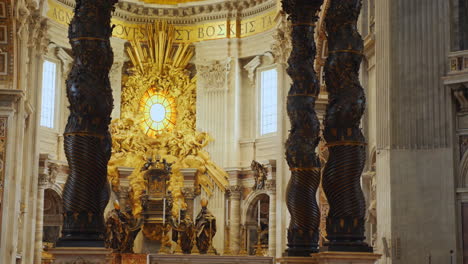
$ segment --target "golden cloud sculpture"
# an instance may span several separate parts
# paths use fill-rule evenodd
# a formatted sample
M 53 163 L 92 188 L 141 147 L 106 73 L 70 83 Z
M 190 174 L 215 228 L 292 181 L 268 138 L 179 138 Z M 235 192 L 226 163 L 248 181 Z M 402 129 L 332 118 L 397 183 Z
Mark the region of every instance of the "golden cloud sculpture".
M 146 183 L 140 170 L 148 157 L 160 157 L 172 163 L 172 174 L 169 184 L 169 189 L 172 193 L 174 201 L 173 215 L 177 216 L 180 208 L 186 208 L 181 190 L 183 186 L 184 178 L 180 170 L 184 168 L 196 168 L 195 183 L 195 188 L 202 187 L 210 196 L 215 184 L 224 191 L 228 183 L 228 174 L 213 162 L 207 152 L 203 148 L 213 140 L 208 134 L 196 131 L 196 77 L 191 77 L 187 68 L 194 53 L 193 47 L 189 44 L 174 45 L 175 32 L 174 27 L 164 22 L 158 21 L 147 26 L 145 41 L 131 40 L 131 46 L 126 49 L 133 65 L 132 72 L 124 84 L 122 92 L 121 118 L 111 122 L 112 144 L 112 155 L 109 165 L 109 179 L 115 191 L 119 185 L 119 178 L 118 167 L 130 167 L 135 168 L 133 172 L 129 177 L 131 189 L 130 198 L 135 216 L 142 214 L 142 207 L 140 199 L 146 187 Z

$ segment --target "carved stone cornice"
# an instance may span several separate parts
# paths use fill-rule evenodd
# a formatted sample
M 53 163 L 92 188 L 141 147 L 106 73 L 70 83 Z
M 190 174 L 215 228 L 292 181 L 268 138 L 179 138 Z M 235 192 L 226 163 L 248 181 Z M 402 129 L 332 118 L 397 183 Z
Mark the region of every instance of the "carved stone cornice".
M 251 85 L 255 85 L 255 77 L 256 69 L 262 64 L 260 56 L 256 56 L 248 63 L 244 66 L 244 68 L 248 73 L 248 77 L 250 81 Z
M 62 75 L 65 79 L 68 75 L 72 65 L 73 59 L 67 51 L 60 47 L 57 47 L 56 50 L 56 56 L 61 60 L 62 70 Z
M 5 89 L 0 89 L 0 109 L 5 108 L 3 109 L 12 110 L 16 109 L 14 107 L 17 102 L 22 98 L 25 97 L 25 93 L 21 90 Z
M 175 24 L 194 24 L 205 21 L 225 19 L 234 14 L 238 15 L 239 18 L 248 17 L 276 7 L 276 0 L 244 0 L 234 1 L 226 0 L 226 1 L 215 3 L 194 3 L 170 6 L 166 5 L 153 5 L 141 3 L 134 3 L 125 1 L 121 1 L 116 5 L 116 9 L 113 15 L 128 22 L 145 23 L 151 22 L 157 19 L 163 19 Z M 55 0 L 71 8 L 75 6 L 74 0 Z

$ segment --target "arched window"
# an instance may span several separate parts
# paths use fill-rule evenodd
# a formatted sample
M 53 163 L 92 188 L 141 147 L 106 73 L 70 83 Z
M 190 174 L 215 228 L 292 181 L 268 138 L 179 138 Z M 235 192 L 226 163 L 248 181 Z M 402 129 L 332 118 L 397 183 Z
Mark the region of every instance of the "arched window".
M 40 125 L 51 129 L 55 128 L 55 104 L 57 81 L 57 64 L 51 61 L 45 60 L 43 64 L 42 83 L 42 95 L 41 108 Z
M 260 136 L 264 135 L 277 132 L 278 96 L 278 79 L 277 68 L 270 69 L 261 71 L 259 75 L 260 81 Z

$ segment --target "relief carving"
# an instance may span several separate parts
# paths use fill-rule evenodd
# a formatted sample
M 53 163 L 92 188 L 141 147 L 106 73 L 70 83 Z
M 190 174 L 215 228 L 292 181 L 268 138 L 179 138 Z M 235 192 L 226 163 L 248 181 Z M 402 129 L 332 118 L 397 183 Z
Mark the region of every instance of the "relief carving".
M 230 70 L 231 61 L 229 58 L 226 62 L 215 61 L 210 64 L 201 64 L 197 65 L 198 79 L 199 84 L 203 91 L 208 92 L 228 91 L 228 85 L 227 83 Z
M 291 22 L 287 19 L 285 14 L 282 14 L 280 23 L 276 31 L 273 35 L 274 42 L 271 46 L 271 50 L 275 58 L 275 61 L 278 63 L 286 64 L 292 49 L 291 38 L 292 27 L 291 26 Z

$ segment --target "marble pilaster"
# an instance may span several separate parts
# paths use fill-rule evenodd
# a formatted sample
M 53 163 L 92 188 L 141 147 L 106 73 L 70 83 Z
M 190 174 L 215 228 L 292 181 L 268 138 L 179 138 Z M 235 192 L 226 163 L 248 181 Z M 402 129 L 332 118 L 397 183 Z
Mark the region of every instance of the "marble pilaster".
M 47 166 L 47 161 L 49 157 L 48 155 L 40 155 L 40 159 L 39 163 L 43 165 L 39 169 L 39 175 L 37 195 L 37 203 L 35 225 L 35 246 L 34 263 L 41 263 L 42 251 L 43 246 L 43 242 L 44 210 L 44 201 L 45 189 L 48 183 L 49 175 L 50 172 Z
M 376 79 L 379 85 L 376 90 L 377 132 L 376 165 L 377 185 L 376 189 L 378 233 L 377 247 L 380 253 L 384 253 L 381 263 L 394 264 L 419 263 L 427 262 L 438 263 L 449 263 L 451 250 L 457 254 L 456 219 L 455 197 L 453 135 L 454 124 L 452 118 L 453 106 L 450 100 L 450 89 L 444 87 L 442 77 L 446 74 L 448 62 L 448 52 L 450 48 L 450 1 L 440 0 L 426 0 L 423 8 L 413 1 L 403 1 L 384 0 L 375 2 L 376 14 L 376 49 Z
M 230 235 L 230 247 L 233 254 L 237 254 L 240 249 L 240 218 L 241 220 L 240 211 L 241 188 L 238 184 L 233 186 L 231 186 L 229 194 L 230 202 L 230 217 L 229 221 Z
M 20 90 L 0 89 L 0 116 L 6 117 L 6 126 L 5 130 L 7 135 L 16 135 L 11 137 L 7 137 L 5 152 L 5 158 L 3 167 L 4 173 L 4 190 L 1 204 L 2 208 L 8 208 L 8 210 L 2 210 L 2 222 L 0 236 L 0 263 L 11 264 L 16 263 L 16 250 L 18 246 L 18 235 L 21 193 L 21 172 L 23 148 L 21 141 L 24 134 L 24 120 L 22 117 L 24 114 L 24 92 Z
M 124 63 L 128 59 L 125 54 L 124 49 L 126 41 L 121 39 L 115 38 L 111 38 L 111 44 L 114 54 L 114 62 L 110 71 L 109 76 L 111 84 L 114 103 L 115 107 L 114 108 L 111 116 L 113 119 L 120 118 L 121 93 L 122 89 L 122 71 Z
M 268 255 L 271 256 L 276 256 L 276 181 L 274 180 L 270 180 L 266 183 L 267 195 L 268 193 L 270 199 L 269 208 L 269 221 L 268 226 L 269 230 L 268 232 L 269 234 L 268 239 L 269 237 L 268 244 Z

